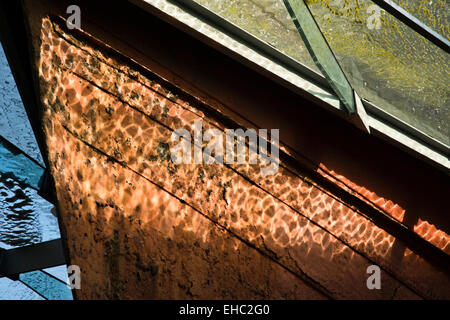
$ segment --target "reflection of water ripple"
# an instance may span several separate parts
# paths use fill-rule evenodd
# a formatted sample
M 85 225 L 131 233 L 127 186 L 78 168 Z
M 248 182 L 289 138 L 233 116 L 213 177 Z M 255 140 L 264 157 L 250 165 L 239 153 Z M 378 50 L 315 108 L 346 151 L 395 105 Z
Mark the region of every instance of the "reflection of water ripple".
M 51 210 L 53 206 L 38 195 L 36 191 L 23 185 L 11 178 L 0 174 L 0 248 L 5 248 L 7 249 L 59 238 L 59 230 L 56 217 L 52 215 Z M 12 281 L 6 278 L 0 278 L 0 301 L 5 299 L 24 300 L 40 300 L 43 298 L 18 281 Z
M 46 238 L 57 238 L 58 230 L 56 226 L 56 219 L 52 216 L 50 212 L 52 205 L 38 196 L 35 190 L 24 186 L 15 180 L 0 174 L 0 247 L 7 248 L 23 246 L 47 240 Z M 51 230 L 55 230 L 55 226 L 57 230 L 43 236 L 44 232 L 43 228 Z
M 41 237 L 39 228 L 39 224 L 37 212 L 33 208 L 32 190 L 28 188 L 19 185 L 19 183 L 11 178 L 7 178 L 0 175 L 0 242 L 9 247 L 17 247 L 41 241 Z
M 56 218 L 49 212 L 53 206 L 38 196 L 34 190 L 21 186 L 16 180 L 0 175 L 0 248 L 10 248 L 53 239 L 60 237 Z M 5 138 L 43 165 L 43 161 L 36 142 L 23 105 L 1 45 L 0 43 L 0 135 Z M 0 300 L 16 300 L 43 299 L 37 294 L 18 281 L 13 281 L 7 278 L 0 278 Z M 54 274 L 57 269 L 53 268 L 50 273 Z

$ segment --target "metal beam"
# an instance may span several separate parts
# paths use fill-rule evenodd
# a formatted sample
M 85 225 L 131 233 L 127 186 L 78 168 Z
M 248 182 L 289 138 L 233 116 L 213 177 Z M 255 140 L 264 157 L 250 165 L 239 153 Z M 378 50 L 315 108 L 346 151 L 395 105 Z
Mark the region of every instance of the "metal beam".
M 43 269 L 66 264 L 61 239 L 58 239 L 49 241 L 22 247 L 6 250 L 0 250 L 0 277 L 6 277 L 15 278 L 20 274 Z
M 404 9 L 391 0 L 371 0 L 376 4 L 384 10 L 408 26 L 431 42 L 446 52 L 450 54 L 450 41 L 426 25 L 421 21 L 412 15 Z

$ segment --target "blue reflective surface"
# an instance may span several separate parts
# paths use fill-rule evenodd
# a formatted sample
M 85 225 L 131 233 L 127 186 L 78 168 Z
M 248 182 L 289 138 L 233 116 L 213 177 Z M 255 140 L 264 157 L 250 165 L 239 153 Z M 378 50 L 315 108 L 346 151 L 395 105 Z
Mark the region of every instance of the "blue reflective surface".
M 34 272 L 25 273 L 20 275 L 20 280 L 35 291 L 47 299 L 52 300 L 71 300 L 73 299 L 71 290 L 69 288 L 65 283 L 53 277 L 45 272 L 39 271 L 32 271 Z
M 44 168 L 39 165 L 10 144 L 0 136 L 0 172 L 4 176 L 8 176 L 13 178 L 16 180 L 37 190 L 39 189 L 39 184 L 44 174 Z
M 20 96 L 3 50 L 2 46 L 0 44 L 0 135 L 2 136 L 34 159 L 39 163 L 44 166 L 44 163 L 30 124 Z
M 2 48 L 0 45 L 0 135 L 25 152 L 32 160 L 4 141 L 0 145 L 0 248 L 8 249 L 60 238 L 60 234 L 57 219 L 53 213 L 53 205 L 39 196 L 36 190 L 44 169 L 39 164 L 43 165 L 42 158 L 17 89 Z M 21 276 L 26 285 L 19 281 L 13 281 L 7 278 L 0 278 L 0 300 L 41 300 L 45 298 L 41 294 L 47 295 L 51 299 L 72 299 L 71 293 L 64 284 L 67 280 L 66 266 L 53 267 L 45 270 L 63 281 L 59 282 L 47 274 L 40 272 L 28 273 Z M 38 293 L 26 286 L 32 286 Z

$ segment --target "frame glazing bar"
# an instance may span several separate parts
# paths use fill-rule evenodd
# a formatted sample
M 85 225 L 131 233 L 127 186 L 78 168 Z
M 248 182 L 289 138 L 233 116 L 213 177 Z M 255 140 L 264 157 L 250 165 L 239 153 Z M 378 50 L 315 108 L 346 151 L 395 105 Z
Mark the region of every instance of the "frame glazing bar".
M 353 90 L 334 55 L 326 40 L 322 34 L 314 18 L 309 9 L 303 0 L 283 0 L 286 7 L 298 31 L 314 61 L 333 89 L 338 97 L 349 113 L 354 113 L 356 108 Z

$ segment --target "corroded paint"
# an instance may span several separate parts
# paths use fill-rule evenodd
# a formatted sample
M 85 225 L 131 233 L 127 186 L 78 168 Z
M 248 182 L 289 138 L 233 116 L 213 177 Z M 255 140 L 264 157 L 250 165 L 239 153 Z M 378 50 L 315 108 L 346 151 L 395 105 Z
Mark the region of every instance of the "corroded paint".
M 375 225 L 358 212 L 324 190 L 305 180 L 298 171 L 282 163 L 278 175 L 262 176 L 258 165 L 174 165 L 167 154 L 171 146 L 170 136 L 174 129 L 184 128 L 191 132 L 194 120 L 202 120 L 205 129 L 212 128 L 225 129 L 221 121 L 205 113 L 198 102 L 168 87 L 166 83 L 156 77 L 150 78 L 132 68 L 129 63 L 67 33 L 47 18 L 42 24 L 40 72 L 41 97 L 45 109 L 43 123 L 49 151 L 48 156 L 56 186 L 61 220 L 72 264 L 80 265 L 84 278 L 79 298 L 361 298 L 394 298 L 449 297 L 449 278 L 412 252 L 397 252 L 398 240 Z M 367 267 L 375 262 L 382 267 L 383 290 L 368 290 L 366 286 Z

